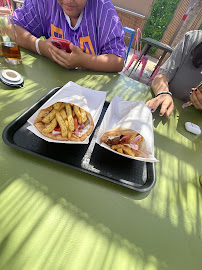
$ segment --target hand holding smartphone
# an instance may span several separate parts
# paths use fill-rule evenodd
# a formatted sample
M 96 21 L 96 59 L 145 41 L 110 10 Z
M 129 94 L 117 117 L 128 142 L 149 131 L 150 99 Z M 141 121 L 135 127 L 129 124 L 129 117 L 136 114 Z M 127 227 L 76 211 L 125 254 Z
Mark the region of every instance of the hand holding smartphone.
M 51 37 L 51 43 L 59 49 L 61 49 L 67 52 L 67 53 L 71 53 L 71 51 L 69 47 L 70 41 L 64 39 L 53 37 Z
M 192 101 L 187 101 L 189 102 L 184 103 L 182 106 L 183 109 L 192 105 Z M 202 80 L 196 88 L 198 90 L 201 92 L 202 92 Z

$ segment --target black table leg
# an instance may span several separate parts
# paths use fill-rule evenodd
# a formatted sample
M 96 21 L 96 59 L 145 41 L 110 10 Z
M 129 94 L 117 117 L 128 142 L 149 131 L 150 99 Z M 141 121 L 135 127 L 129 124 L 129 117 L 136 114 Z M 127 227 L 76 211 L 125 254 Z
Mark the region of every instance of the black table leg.
M 165 56 L 167 53 L 168 52 L 164 51 L 158 62 L 155 67 L 151 75 L 150 74 L 150 79 L 154 73 L 159 66 L 160 66 L 162 62 L 165 57 Z

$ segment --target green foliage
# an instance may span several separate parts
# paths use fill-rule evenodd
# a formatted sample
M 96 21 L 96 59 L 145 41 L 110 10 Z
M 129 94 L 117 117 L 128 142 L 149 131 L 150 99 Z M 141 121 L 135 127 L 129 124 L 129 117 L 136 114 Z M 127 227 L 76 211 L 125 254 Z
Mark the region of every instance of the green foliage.
M 164 33 L 167 27 L 171 21 L 173 17 L 175 11 L 180 0 L 156 0 L 152 7 L 151 8 L 151 12 L 150 16 L 147 21 L 144 28 L 143 35 L 145 37 L 149 37 L 159 41 L 161 40 Z M 152 47 L 149 52 L 149 53 L 153 53 L 158 49 L 153 47 Z

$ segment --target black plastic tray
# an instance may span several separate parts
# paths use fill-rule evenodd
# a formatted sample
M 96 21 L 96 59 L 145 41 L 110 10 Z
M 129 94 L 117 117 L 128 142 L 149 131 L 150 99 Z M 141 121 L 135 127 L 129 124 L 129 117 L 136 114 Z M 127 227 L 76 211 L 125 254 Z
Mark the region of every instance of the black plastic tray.
M 33 134 L 32 132 L 27 129 L 28 124 L 27 121 L 48 99 L 60 89 L 59 87 L 53 89 L 17 118 L 6 127 L 3 132 L 3 139 L 6 144 L 10 146 L 30 154 L 70 167 L 101 178 L 134 190 L 141 192 L 145 192 L 151 190 L 154 186 L 156 181 L 155 172 L 155 163 L 150 163 L 129 159 L 116 154 L 102 147 L 95 143 L 99 125 L 100 125 L 109 103 L 105 102 L 100 118 L 90 138 L 89 144 L 64 144 L 47 142 Z

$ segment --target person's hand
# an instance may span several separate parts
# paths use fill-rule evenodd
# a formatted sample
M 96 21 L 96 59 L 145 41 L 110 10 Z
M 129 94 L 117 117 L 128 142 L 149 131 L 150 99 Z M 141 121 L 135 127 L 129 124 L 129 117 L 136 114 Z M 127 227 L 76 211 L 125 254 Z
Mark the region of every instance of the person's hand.
M 51 40 L 50 38 L 45 40 L 40 40 L 39 44 L 37 45 L 39 45 L 39 49 L 42 55 L 47 57 L 53 61 L 54 61 L 53 57 L 52 56 L 51 51 L 50 51 L 53 45 L 52 45 L 50 40 Z
M 57 48 L 53 45 L 51 44 L 50 48 L 49 46 L 49 51 L 53 60 L 61 66 L 67 69 L 73 69 L 77 67 L 81 67 L 82 60 L 84 59 L 85 55 L 85 53 L 78 47 L 70 43 L 70 48 L 72 52 L 71 53 L 67 53 L 67 52 Z
M 192 103 L 196 109 L 201 109 L 202 111 L 202 90 L 196 89 L 197 88 L 192 88 L 192 92 L 190 92 L 190 98 L 192 102 Z
M 172 97 L 168 94 L 162 94 L 146 102 L 146 104 L 151 110 L 151 112 L 155 112 L 155 111 L 161 104 L 160 115 L 160 116 L 164 116 L 162 115 L 166 114 L 166 117 L 169 117 L 172 112 L 174 108 L 174 103 Z

